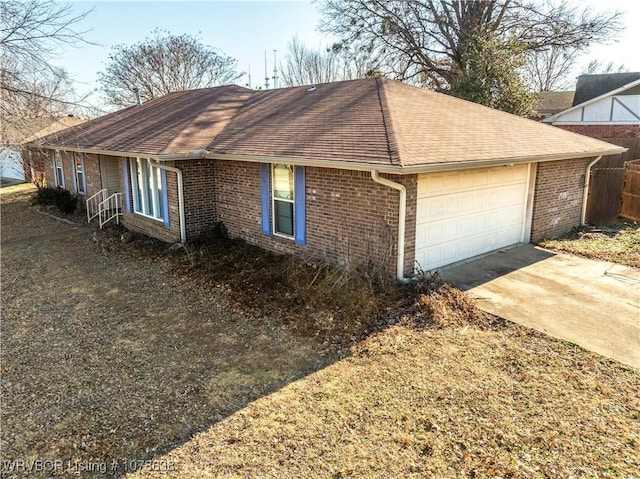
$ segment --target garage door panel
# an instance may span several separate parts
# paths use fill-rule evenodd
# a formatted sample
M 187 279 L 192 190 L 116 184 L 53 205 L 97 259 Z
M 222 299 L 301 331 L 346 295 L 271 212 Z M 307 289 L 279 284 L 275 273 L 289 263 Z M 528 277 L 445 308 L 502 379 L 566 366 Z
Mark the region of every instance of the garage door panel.
M 430 197 L 442 195 L 448 195 L 459 192 L 493 188 L 497 186 L 501 187 L 512 184 L 520 184 L 526 182 L 527 177 L 528 165 L 517 165 L 519 166 L 484 169 L 483 171 L 477 170 L 467 170 L 459 172 L 450 172 L 421 175 L 417 192 L 419 198 Z
M 418 179 L 418 189 L 416 231 L 416 260 L 423 269 L 432 269 L 520 242 L 524 224 L 528 171 L 528 164 L 507 168 L 495 168 L 421 175 Z

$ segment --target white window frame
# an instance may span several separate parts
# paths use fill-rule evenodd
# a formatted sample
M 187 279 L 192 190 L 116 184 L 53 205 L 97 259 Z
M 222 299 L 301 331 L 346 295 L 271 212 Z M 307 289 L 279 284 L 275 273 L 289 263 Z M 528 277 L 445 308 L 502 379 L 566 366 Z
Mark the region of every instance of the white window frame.
M 133 210 L 135 213 L 157 221 L 164 222 L 163 199 L 164 192 L 162 190 L 161 170 L 149 164 L 148 160 L 144 158 L 129 158 L 130 175 L 133 203 Z M 149 201 L 149 194 L 143 194 L 150 191 L 151 195 L 151 201 Z M 143 184 L 140 188 L 139 179 Z
M 271 198 L 272 220 L 272 230 L 274 235 L 288 239 L 295 240 L 295 227 L 296 229 L 295 220 L 295 171 L 293 166 L 289 164 L 272 164 L 271 173 Z M 291 199 L 276 198 L 275 191 L 276 182 L 275 181 L 275 171 L 277 166 L 285 166 L 291 169 L 293 180 L 291 183 Z M 288 203 L 292 204 L 292 233 L 291 235 L 277 231 L 277 217 L 276 202 Z
M 85 162 L 85 158 L 83 153 L 71 153 L 71 159 L 73 167 L 75 189 L 78 194 L 86 196 L 86 177 Z M 80 158 L 81 173 L 82 177 L 82 182 L 79 181 L 78 174 L 78 165 L 76 161 L 76 157 Z
M 63 153 L 57 150 L 53 150 L 53 169 L 55 184 L 58 187 L 65 188 L 64 170 L 64 166 Z

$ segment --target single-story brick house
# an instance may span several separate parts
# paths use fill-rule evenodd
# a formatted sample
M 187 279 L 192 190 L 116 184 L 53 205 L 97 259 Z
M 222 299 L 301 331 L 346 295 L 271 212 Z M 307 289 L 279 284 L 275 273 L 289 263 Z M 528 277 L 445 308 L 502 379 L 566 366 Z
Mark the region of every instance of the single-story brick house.
M 122 222 L 126 227 L 169 242 L 186 241 L 217 221 L 224 223 L 230 234 L 269 250 L 320 258 L 349 268 L 372 262 L 394 271 L 399 279 L 410 276 L 416 264 L 425 270 L 438 268 L 510 245 L 562 234 L 581 222 L 589 164 L 602 155 L 620 153 L 623 148 L 441 94 L 380 78 L 373 78 L 308 86 L 259 91 L 232 86 L 178 92 L 113 113 L 53 135 L 30 147 L 46 157 L 46 176 L 53 182 L 88 197 L 103 189 L 123 196 Z

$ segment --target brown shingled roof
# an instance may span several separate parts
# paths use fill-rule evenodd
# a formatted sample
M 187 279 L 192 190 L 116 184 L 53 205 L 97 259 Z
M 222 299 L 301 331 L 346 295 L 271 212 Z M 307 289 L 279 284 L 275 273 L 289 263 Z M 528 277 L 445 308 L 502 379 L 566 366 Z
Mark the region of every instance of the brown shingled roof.
M 184 154 L 206 149 L 202 156 L 223 157 L 227 156 L 251 159 L 289 158 L 292 162 L 321 160 L 395 167 L 492 161 L 496 160 L 519 161 L 591 156 L 622 152 L 620 147 L 445 95 L 385 79 L 365 79 L 264 91 L 252 91 L 241 87 L 229 86 L 175 93 L 101 118 L 69 130 L 48 141 L 50 146 L 160 155 Z
M 391 122 L 393 134 L 398 145 L 400 161 L 403 166 L 413 166 L 423 164 L 483 161 L 502 159 L 506 160 L 571 155 L 586 157 L 608 149 L 616 149 L 614 145 L 537 122 L 453 97 L 384 79 L 381 83 L 382 94 Z
M 320 84 L 314 87 L 306 86 L 255 92 L 225 129 L 208 147 L 211 152 L 221 154 L 339 159 L 372 163 L 400 164 L 397 155 L 390 155 L 387 131 L 379 95 L 378 83 L 374 79 Z
M 54 146 L 80 149 L 145 153 L 154 155 L 188 153 L 204 149 L 225 126 L 245 100 L 250 97 L 252 90 L 238 86 L 231 85 L 219 87 L 171 93 L 138 106 L 133 106 L 101 117 L 83 124 L 46 137 L 42 141 L 42 146 Z

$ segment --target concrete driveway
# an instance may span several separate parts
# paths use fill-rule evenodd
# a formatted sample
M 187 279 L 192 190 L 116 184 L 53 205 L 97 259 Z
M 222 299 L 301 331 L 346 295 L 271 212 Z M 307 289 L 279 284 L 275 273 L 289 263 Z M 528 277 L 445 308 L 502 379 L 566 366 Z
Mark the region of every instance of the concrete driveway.
M 477 300 L 477 305 L 483 310 L 506 319 L 574 343 L 595 352 L 640 369 L 640 271 L 635 269 L 611 263 L 586 259 L 570 255 L 550 252 L 529 244 L 523 244 L 441 272 L 444 278 Z

